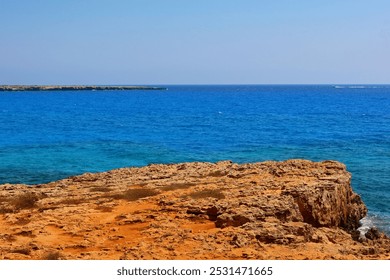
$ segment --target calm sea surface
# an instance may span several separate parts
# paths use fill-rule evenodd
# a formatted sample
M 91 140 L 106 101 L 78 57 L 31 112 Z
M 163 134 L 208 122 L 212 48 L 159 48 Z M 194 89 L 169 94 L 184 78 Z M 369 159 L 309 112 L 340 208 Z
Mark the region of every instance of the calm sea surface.
M 232 160 L 239 163 L 269 160 L 283 160 L 293 158 L 302 158 L 318 161 L 331 159 L 340 161 L 346 164 L 353 177 L 353 187 L 362 197 L 369 209 L 370 214 L 364 223 L 373 223 L 390 233 L 390 86 L 233 86 L 171 86 L 165 91 L 28 92 L 0 93 L 0 183 L 24 183 L 28 184 L 43 183 L 86 172 L 98 172 L 126 166 L 142 166 L 151 163 L 171 163 L 191 161 L 207 161 Z

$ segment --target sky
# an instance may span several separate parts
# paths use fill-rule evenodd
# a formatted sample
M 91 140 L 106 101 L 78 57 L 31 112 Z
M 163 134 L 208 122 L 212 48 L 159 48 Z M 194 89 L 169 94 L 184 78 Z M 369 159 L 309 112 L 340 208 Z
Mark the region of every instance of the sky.
M 243 0 L 36 0 L 0 0 L 0 84 L 95 84 L 99 85 L 114 84 L 125 85 L 182 84 L 390 84 L 390 1 L 386 0 Z

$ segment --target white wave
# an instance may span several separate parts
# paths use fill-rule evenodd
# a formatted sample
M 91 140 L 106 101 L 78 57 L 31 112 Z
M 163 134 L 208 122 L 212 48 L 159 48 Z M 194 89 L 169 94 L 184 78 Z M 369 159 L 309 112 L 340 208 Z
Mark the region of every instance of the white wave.
M 365 233 L 371 228 L 375 227 L 379 229 L 380 231 L 384 231 L 386 234 L 390 234 L 390 225 L 389 218 L 386 216 L 381 216 L 373 214 L 368 214 L 367 216 L 360 220 L 361 224 L 361 225 L 358 229 L 359 233 L 360 231 L 360 236 L 364 238 Z
M 369 216 L 367 216 L 360 220 L 361 225 L 358 229 L 358 232 L 359 230 L 361 236 L 364 236 L 367 231 L 374 226 L 374 222 L 372 218 Z

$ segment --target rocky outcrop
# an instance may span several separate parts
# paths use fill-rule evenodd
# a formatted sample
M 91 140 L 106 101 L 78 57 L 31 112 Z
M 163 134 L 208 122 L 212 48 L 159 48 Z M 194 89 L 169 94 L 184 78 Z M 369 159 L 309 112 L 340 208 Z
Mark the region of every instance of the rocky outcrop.
M 0 257 L 6 259 L 229 259 L 390 259 L 390 240 L 375 229 L 369 230 L 363 239 L 356 230 L 359 226 L 359 220 L 366 215 L 366 207 L 358 195 L 354 193 L 350 185 L 351 176 L 343 164 L 334 161 L 314 162 L 303 160 L 289 160 L 284 162 L 266 162 L 240 165 L 227 161 L 215 163 L 189 163 L 165 165 L 151 165 L 141 168 L 124 168 L 102 173 L 81 175 L 43 185 L 28 186 L 22 185 L 0 185 Z
M 365 216 L 367 211 L 365 206 L 359 196 L 353 192 L 350 186 L 350 174 L 345 171 L 345 166 L 339 163 L 330 161 L 320 164 L 310 163 L 312 168 L 315 172 L 311 174 L 307 171 L 309 163 L 303 161 L 292 160 L 278 164 L 275 168 L 274 163 L 263 163 L 261 167 L 268 167 L 267 173 L 263 174 L 267 176 L 272 175 L 281 179 L 273 180 L 272 185 L 254 186 L 246 188 L 233 189 L 229 191 L 229 199 L 219 201 L 206 211 L 216 217 L 216 227 L 239 226 L 248 223 L 255 223 L 260 225 L 270 217 L 275 218 L 281 222 L 304 222 L 315 227 L 341 227 L 351 231 L 359 227 L 359 220 Z M 303 176 L 298 174 L 305 174 L 306 181 L 291 184 L 291 181 Z M 240 176 L 238 171 L 236 175 L 231 171 L 231 176 Z M 320 177 L 316 172 L 321 172 Z M 308 182 L 309 177 L 312 182 Z

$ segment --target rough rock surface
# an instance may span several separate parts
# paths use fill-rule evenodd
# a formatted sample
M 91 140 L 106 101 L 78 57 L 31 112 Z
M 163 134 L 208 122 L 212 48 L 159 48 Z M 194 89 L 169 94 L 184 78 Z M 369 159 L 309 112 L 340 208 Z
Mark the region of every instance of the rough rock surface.
M 284 162 L 268 162 L 238 165 L 229 161 L 214 163 L 189 163 L 166 165 L 151 165 L 141 168 L 124 168 L 96 174 L 89 173 L 46 184 L 30 186 L 5 184 L 0 186 L 0 259 L 390 259 L 390 240 L 375 229 L 370 229 L 364 237 L 356 231 L 360 219 L 366 215 L 367 210 L 359 196 L 352 191 L 350 184 L 351 177 L 343 164 L 334 161 L 314 162 L 302 160 L 289 160 Z

